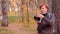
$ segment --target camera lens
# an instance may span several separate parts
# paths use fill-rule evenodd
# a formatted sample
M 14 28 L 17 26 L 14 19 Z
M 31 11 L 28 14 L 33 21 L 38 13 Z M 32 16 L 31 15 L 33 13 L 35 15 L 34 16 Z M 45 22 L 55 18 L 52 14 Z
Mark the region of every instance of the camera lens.
M 40 18 L 36 16 L 34 16 L 34 18 L 35 20 L 40 21 Z

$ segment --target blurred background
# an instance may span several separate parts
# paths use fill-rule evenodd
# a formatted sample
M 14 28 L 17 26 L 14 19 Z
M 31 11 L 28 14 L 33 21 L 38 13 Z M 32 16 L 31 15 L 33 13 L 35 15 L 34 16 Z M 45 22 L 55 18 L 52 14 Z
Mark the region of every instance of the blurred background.
M 37 26 L 37 23 L 35 22 L 33 17 L 35 16 L 33 15 L 37 15 L 35 14 L 40 13 L 40 11 L 39 7 L 41 3 L 47 3 L 45 4 L 49 3 L 51 1 L 48 2 L 48 0 L 0 0 L 0 34 L 36 34 L 37 32 L 37 28 L 36 30 Z M 4 26 L 8 25 L 8 27 L 6 27 Z M 1 27 L 1 25 L 3 26 L 5 27 Z

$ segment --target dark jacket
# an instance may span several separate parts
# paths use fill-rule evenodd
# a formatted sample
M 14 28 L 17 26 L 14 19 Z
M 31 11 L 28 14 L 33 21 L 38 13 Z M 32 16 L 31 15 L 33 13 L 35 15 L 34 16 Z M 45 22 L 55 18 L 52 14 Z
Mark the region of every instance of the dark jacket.
M 44 16 L 46 17 L 42 18 L 41 22 L 42 23 L 38 22 L 38 26 L 37 29 L 38 33 L 42 33 L 49 34 L 53 34 L 54 31 L 55 33 L 55 17 L 53 13 L 46 13 Z

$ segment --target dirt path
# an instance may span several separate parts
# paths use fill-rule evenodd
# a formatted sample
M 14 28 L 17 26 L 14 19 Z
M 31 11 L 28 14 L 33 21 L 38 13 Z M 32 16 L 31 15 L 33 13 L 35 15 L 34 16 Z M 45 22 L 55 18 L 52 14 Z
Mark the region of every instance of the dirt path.
M 8 30 L 12 31 L 16 34 L 33 34 L 31 32 L 24 30 L 23 31 L 23 27 L 22 24 L 18 24 L 14 23 L 16 24 L 9 24 L 8 29 Z

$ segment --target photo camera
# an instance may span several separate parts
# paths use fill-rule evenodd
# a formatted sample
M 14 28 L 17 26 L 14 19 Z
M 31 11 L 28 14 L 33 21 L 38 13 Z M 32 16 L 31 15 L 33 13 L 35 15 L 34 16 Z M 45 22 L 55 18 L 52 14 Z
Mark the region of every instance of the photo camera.
M 36 16 L 34 16 L 34 18 L 35 20 L 40 21 L 40 18 Z

